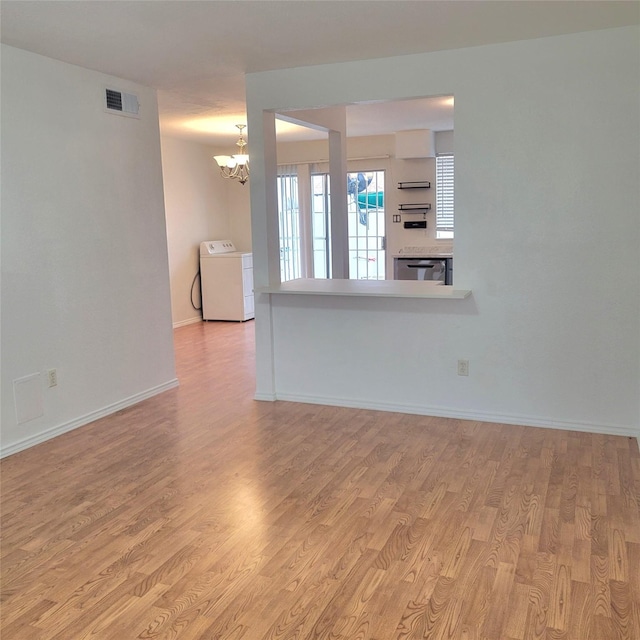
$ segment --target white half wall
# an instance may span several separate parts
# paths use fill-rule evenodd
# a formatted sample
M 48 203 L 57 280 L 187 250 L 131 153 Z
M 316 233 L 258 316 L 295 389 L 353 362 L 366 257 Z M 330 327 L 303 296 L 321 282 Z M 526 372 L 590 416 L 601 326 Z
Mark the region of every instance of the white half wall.
M 257 398 L 292 399 L 624 434 L 640 434 L 640 199 L 639 114 L 640 34 L 637 26 L 438 53 L 248 74 L 247 91 L 255 180 L 252 184 L 255 282 L 266 283 L 266 229 L 275 222 L 267 217 L 263 155 L 272 150 L 264 142 L 262 112 L 365 101 L 443 95 L 455 95 L 456 203 L 455 286 L 473 291 L 472 297 L 461 301 L 325 298 L 262 294 L 257 301 Z M 469 377 L 457 376 L 457 359 L 469 359 Z
M 2 328 L 1 417 L 2 455 L 6 455 L 83 424 L 177 384 L 174 365 L 161 162 L 156 95 L 152 89 L 3 45 L 2 50 Z M 42 416 L 18 425 L 13 394 L 13 380 L 39 374 L 44 408 Z M 139 95 L 140 119 L 105 113 L 103 99 L 105 85 Z M 57 387 L 47 388 L 46 371 L 57 370 Z

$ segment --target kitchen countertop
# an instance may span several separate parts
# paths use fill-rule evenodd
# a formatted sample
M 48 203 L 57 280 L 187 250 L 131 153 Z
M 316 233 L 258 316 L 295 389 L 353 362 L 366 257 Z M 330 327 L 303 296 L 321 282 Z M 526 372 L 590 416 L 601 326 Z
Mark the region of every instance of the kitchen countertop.
M 428 252 L 430 253 L 411 254 L 407 253 L 403 253 L 391 254 L 395 258 L 400 258 L 411 259 L 422 258 L 426 259 L 433 258 L 453 258 L 453 252 Z
M 449 243 L 443 243 L 445 244 L 426 245 L 417 246 L 415 245 L 399 247 L 396 252 L 392 253 L 393 258 L 453 258 L 453 246 Z
M 452 286 L 448 286 L 436 281 L 377 280 L 316 279 L 297 279 L 271 286 L 255 288 L 255 293 L 339 296 L 397 297 L 402 298 L 464 299 L 471 295 L 471 290 L 456 289 Z

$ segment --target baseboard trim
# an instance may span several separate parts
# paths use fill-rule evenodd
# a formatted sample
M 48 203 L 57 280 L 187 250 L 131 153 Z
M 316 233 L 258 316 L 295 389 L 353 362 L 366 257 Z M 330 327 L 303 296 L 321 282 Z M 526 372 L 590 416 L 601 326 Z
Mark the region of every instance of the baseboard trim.
M 172 325 L 174 329 L 180 327 L 202 322 L 202 318 L 201 316 L 198 316 L 188 319 L 175 322 Z
M 608 435 L 616 435 L 636 438 L 640 448 L 640 432 L 634 428 L 621 425 L 614 425 L 557 420 L 534 416 L 466 411 L 453 408 L 421 405 L 403 405 L 391 403 L 375 402 L 335 397 L 310 396 L 286 393 L 276 393 L 276 400 L 313 404 L 338 406 L 347 408 L 366 409 L 382 411 L 478 421 L 556 429 Z
M 275 394 L 261 393 L 256 393 L 254 396 L 254 400 L 261 401 L 266 401 L 273 402 L 279 399 Z
M 0 459 L 19 452 L 95 421 L 154 396 L 180 385 L 178 379 L 174 378 L 168 382 L 144 391 L 65 423 L 51 428 L 0 449 Z

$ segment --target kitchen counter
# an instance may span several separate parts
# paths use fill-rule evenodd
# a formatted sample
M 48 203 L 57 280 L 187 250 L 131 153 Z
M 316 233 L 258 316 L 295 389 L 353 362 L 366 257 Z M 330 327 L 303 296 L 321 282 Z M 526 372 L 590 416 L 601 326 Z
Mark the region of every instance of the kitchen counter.
M 397 258 L 423 258 L 427 259 L 432 258 L 453 258 L 453 252 L 430 252 L 428 253 L 418 254 L 400 253 L 392 254 L 392 257 Z
M 471 296 L 471 291 L 443 285 L 440 281 L 375 280 L 317 279 L 296 279 L 273 286 L 255 288 L 255 293 L 310 295 L 387 297 L 436 299 L 463 299 Z
M 423 258 L 453 258 L 453 247 L 450 245 L 437 246 L 405 246 L 398 249 L 397 252 L 392 253 L 392 257 L 408 258 L 414 258 L 418 257 Z

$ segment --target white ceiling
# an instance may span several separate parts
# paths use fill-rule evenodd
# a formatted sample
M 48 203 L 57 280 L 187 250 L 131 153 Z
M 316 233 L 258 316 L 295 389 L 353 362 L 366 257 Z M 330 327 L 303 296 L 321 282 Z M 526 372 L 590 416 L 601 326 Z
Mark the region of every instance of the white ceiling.
M 238 138 L 234 124 L 246 122 L 244 73 L 353 60 L 377 58 L 535 38 L 639 23 L 640 3 L 636 1 L 551 0 L 547 1 L 439 0 L 170 0 L 1 0 L 1 40 L 6 44 L 157 88 L 163 133 L 213 144 L 225 144 Z M 347 118 L 349 135 L 362 135 L 423 128 L 451 129 L 452 113 L 414 102 L 349 107 Z M 394 113 L 393 125 L 388 125 L 390 107 Z

